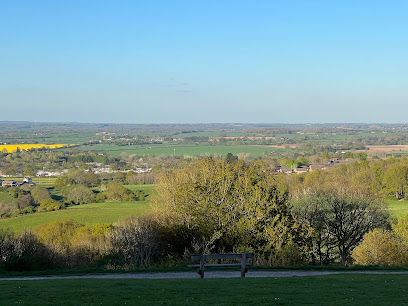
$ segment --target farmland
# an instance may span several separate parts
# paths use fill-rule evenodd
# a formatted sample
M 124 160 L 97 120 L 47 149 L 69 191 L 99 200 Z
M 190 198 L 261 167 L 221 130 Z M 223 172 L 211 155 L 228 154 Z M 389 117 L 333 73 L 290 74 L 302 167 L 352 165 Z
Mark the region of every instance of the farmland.
M 273 156 L 277 157 L 279 154 L 290 151 L 292 150 L 288 148 L 275 148 L 267 146 L 257 145 L 250 146 L 240 145 L 172 145 L 131 145 L 127 146 L 109 145 L 95 145 L 79 146 L 78 149 L 87 151 L 90 150 L 98 152 L 105 152 L 114 156 L 118 156 L 124 152 L 129 154 L 133 154 L 141 156 L 146 155 L 159 156 L 157 155 L 182 156 L 188 155 L 191 156 L 199 156 L 203 154 L 216 154 L 224 156 L 228 153 L 236 155 L 240 153 L 247 153 L 254 157 L 262 156 L 265 152 L 269 156 Z
M 41 149 L 45 148 L 46 149 L 53 149 L 67 147 L 72 146 L 69 144 L 16 144 L 12 145 L 0 145 L 0 151 L 10 153 L 15 152 L 18 150 L 26 150 Z

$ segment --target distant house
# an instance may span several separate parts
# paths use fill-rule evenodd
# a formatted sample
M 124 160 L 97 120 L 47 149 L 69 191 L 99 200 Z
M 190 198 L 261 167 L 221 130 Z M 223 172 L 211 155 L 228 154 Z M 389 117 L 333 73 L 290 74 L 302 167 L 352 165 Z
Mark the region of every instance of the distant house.
M 32 184 L 33 182 L 31 178 L 29 177 L 25 177 L 23 180 L 24 183 Z
M 309 171 L 311 172 L 317 170 L 325 170 L 327 167 L 327 165 L 321 165 L 318 164 L 314 165 L 310 165 L 309 167 Z
M 277 167 L 277 172 L 281 173 L 290 174 L 293 172 L 292 169 L 284 165 L 281 165 Z
M 330 165 L 332 165 L 340 163 L 339 159 L 337 158 L 331 158 L 328 163 Z
M 15 181 L 2 181 L 2 187 L 17 187 L 18 185 L 19 184 Z
M 309 171 L 309 167 L 305 166 L 301 166 L 294 169 L 295 174 L 296 173 L 305 173 Z

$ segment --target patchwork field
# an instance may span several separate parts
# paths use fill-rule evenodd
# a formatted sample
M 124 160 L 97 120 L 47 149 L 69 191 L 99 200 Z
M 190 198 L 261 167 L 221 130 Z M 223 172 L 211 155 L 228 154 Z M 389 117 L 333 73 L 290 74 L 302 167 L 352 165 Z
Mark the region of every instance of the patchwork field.
M 242 153 L 248 153 L 255 157 L 261 156 L 265 153 L 273 155 L 278 153 L 276 149 L 278 148 L 280 154 L 289 150 L 283 147 L 279 148 L 262 145 L 240 146 L 224 146 L 218 145 L 216 146 L 202 145 L 146 145 L 142 146 L 138 145 L 121 146 L 115 145 L 89 145 L 77 147 L 81 150 L 90 151 L 105 152 L 112 155 L 117 156 L 124 152 L 141 156 L 144 155 L 148 155 L 157 156 L 162 154 L 172 156 L 172 155 L 181 156 L 187 155 L 196 156 L 203 154 L 218 154 L 225 157 L 227 153 L 231 153 L 235 155 Z
M 383 146 L 367 146 L 367 147 L 369 150 L 370 151 L 387 152 L 394 151 L 408 151 L 408 145 L 385 145 Z

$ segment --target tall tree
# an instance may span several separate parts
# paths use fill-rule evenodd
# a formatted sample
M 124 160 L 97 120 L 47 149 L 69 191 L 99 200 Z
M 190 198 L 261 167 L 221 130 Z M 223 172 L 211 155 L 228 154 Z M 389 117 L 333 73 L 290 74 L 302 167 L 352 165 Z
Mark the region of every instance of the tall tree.
M 157 202 L 170 221 L 184 226 L 204 237 L 213 240 L 215 247 L 219 250 L 225 250 L 232 251 L 238 247 L 273 251 L 279 249 L 284 245 L 296 243 L 300 235 L 299 225 L 293 217 L 287 199 L 287 188 L 278 180 L 271 175 L 264 163 L 260 161 L 248 164 L 238 160 L 232 163 L 225 160 L 206 158 L 197 161 L 182 169 L 165 172 L 161 177 L 159 186 Z
M 383 181 L 384 188 L 384 192 L 390 194 L 394 194 L 398 200 L 399 199 L 405 197 L 405 193 L 408 186 L 408 166 L 402 165 L 398 165 L 391 168 L 385 173 Z
M 353 195 L 353 193 L 343 190 L 339 190 L 333 189 L 332 191 L 307 193 L 293 201 L 294 206 L 294 210 L 300 220 L 309 225 L 312 230 L 309 239 L 309 246 L 312 256 L 317 259 L 320 264 L 327 264 L 339 258 L 343 265 L 349 261 L 350 257 L 350 253 L 359 243 L 365 234 L 378 227 L 383 227 L 387 226 L 388 213 L 385 206 L 382 202 Z

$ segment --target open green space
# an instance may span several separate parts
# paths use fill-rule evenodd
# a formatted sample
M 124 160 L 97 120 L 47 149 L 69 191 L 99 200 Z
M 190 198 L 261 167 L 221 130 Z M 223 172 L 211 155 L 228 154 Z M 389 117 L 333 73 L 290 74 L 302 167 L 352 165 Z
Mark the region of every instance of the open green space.
M 223 146 L 221 145 L 159 145 L 134 145 L 124 146 L 99 144 L 95 145 L 80 146 L 79 149 L 89 151 L 105 152 L 115 156 L 117 156 L 124 152 L 141 156 L 144 155 L 150 155 L 157 156 L 162 154 L 171 156 L 174 155 L 179 156 L 190 155 L 197 156 L 208 153 L 211 154 L 218 154 L 222 156 L 226 156 L 228 152 L 236 155 L 240 153 L 248 153 L 255 157 L 261 156 L 266 152 L 269 154 L 277 156 L 291 149 L 277 149 L 277 148 L 259 145 L 236 145 L 238 146 L 230 145 Z
M 407 287 L 408 283 L 408 275 L 374 275 L 345 274 L 337 275 L 306 277 L 272 278 L 218 279 L 159 279 L 155 280 L 143 279 L 73 279 L 22 281 L 0 281 L 0 305 L 20 304 L 39 305 L 120 305 L 126 304 L 139 305 L 255 305 L 400 305 L 408 303 Z
M 0 227 L 8 228 L 17 233 L 21 232 L 26 229 L 31 229 L 40 225 L 55 221 L 66 220 L 73 220 L 84 224 L 105 223 L 114 223 L 124 218 L 134 216 L 136 217 L 145 214 L 150 211 L 150 204 L 146 201 L 124 201 L 126 202 L 95 203 L 73 206 L 66 209 L 55 211 L 29 214 L 17 217 L 5 219 L 0 219 Z
M 13 204 L 13 203 L 17 202 L 17 199 L 15 198 L 7 192 L 0 192 L 0 202 L 9 204 Z M 1 186 L 0 188 L 2 188 Z
M 125 185 L 123 186 L 134 192 L 136 191 L 140 191 L 142 192 L 141 196 L 144 197 L 139 199 L 141 200 L 150 200 L 152 194 L 154 194 L 155 190 L 155 184 L 143 184 L 139 185 Z
M 391 216 L 397 218 L 398 218 L 408 213 L 408 201 L 404 200 L 400 200 L 388 198 L 386 201 Z
M 17 233 L 24 231 L 26 229 L 31 229 L 40 225 L 55 221 L 66 220 L 73 220 L 84 224 L 103 223 L 114 223 L 124 218 L 133 216 L 135 217 L 140 216 L 149 212 L 150 208 L 149 202 L 150 196 L 154 192 L 155 184 L 148 185 L 125 185 L 125 187 L 133 191 L 142 191 L 143 201 L 137 201 L 110 202 L 100 203 L 94 203 L 72 206 L 62 210 L 47 212 L 29 214 L 21 216 L 4 219 L 0 219 L 0 227 L 8 228 Z M 9 195 L 11 201 L 16 201 L 7 193 L 0 193 L 0 201 Z

